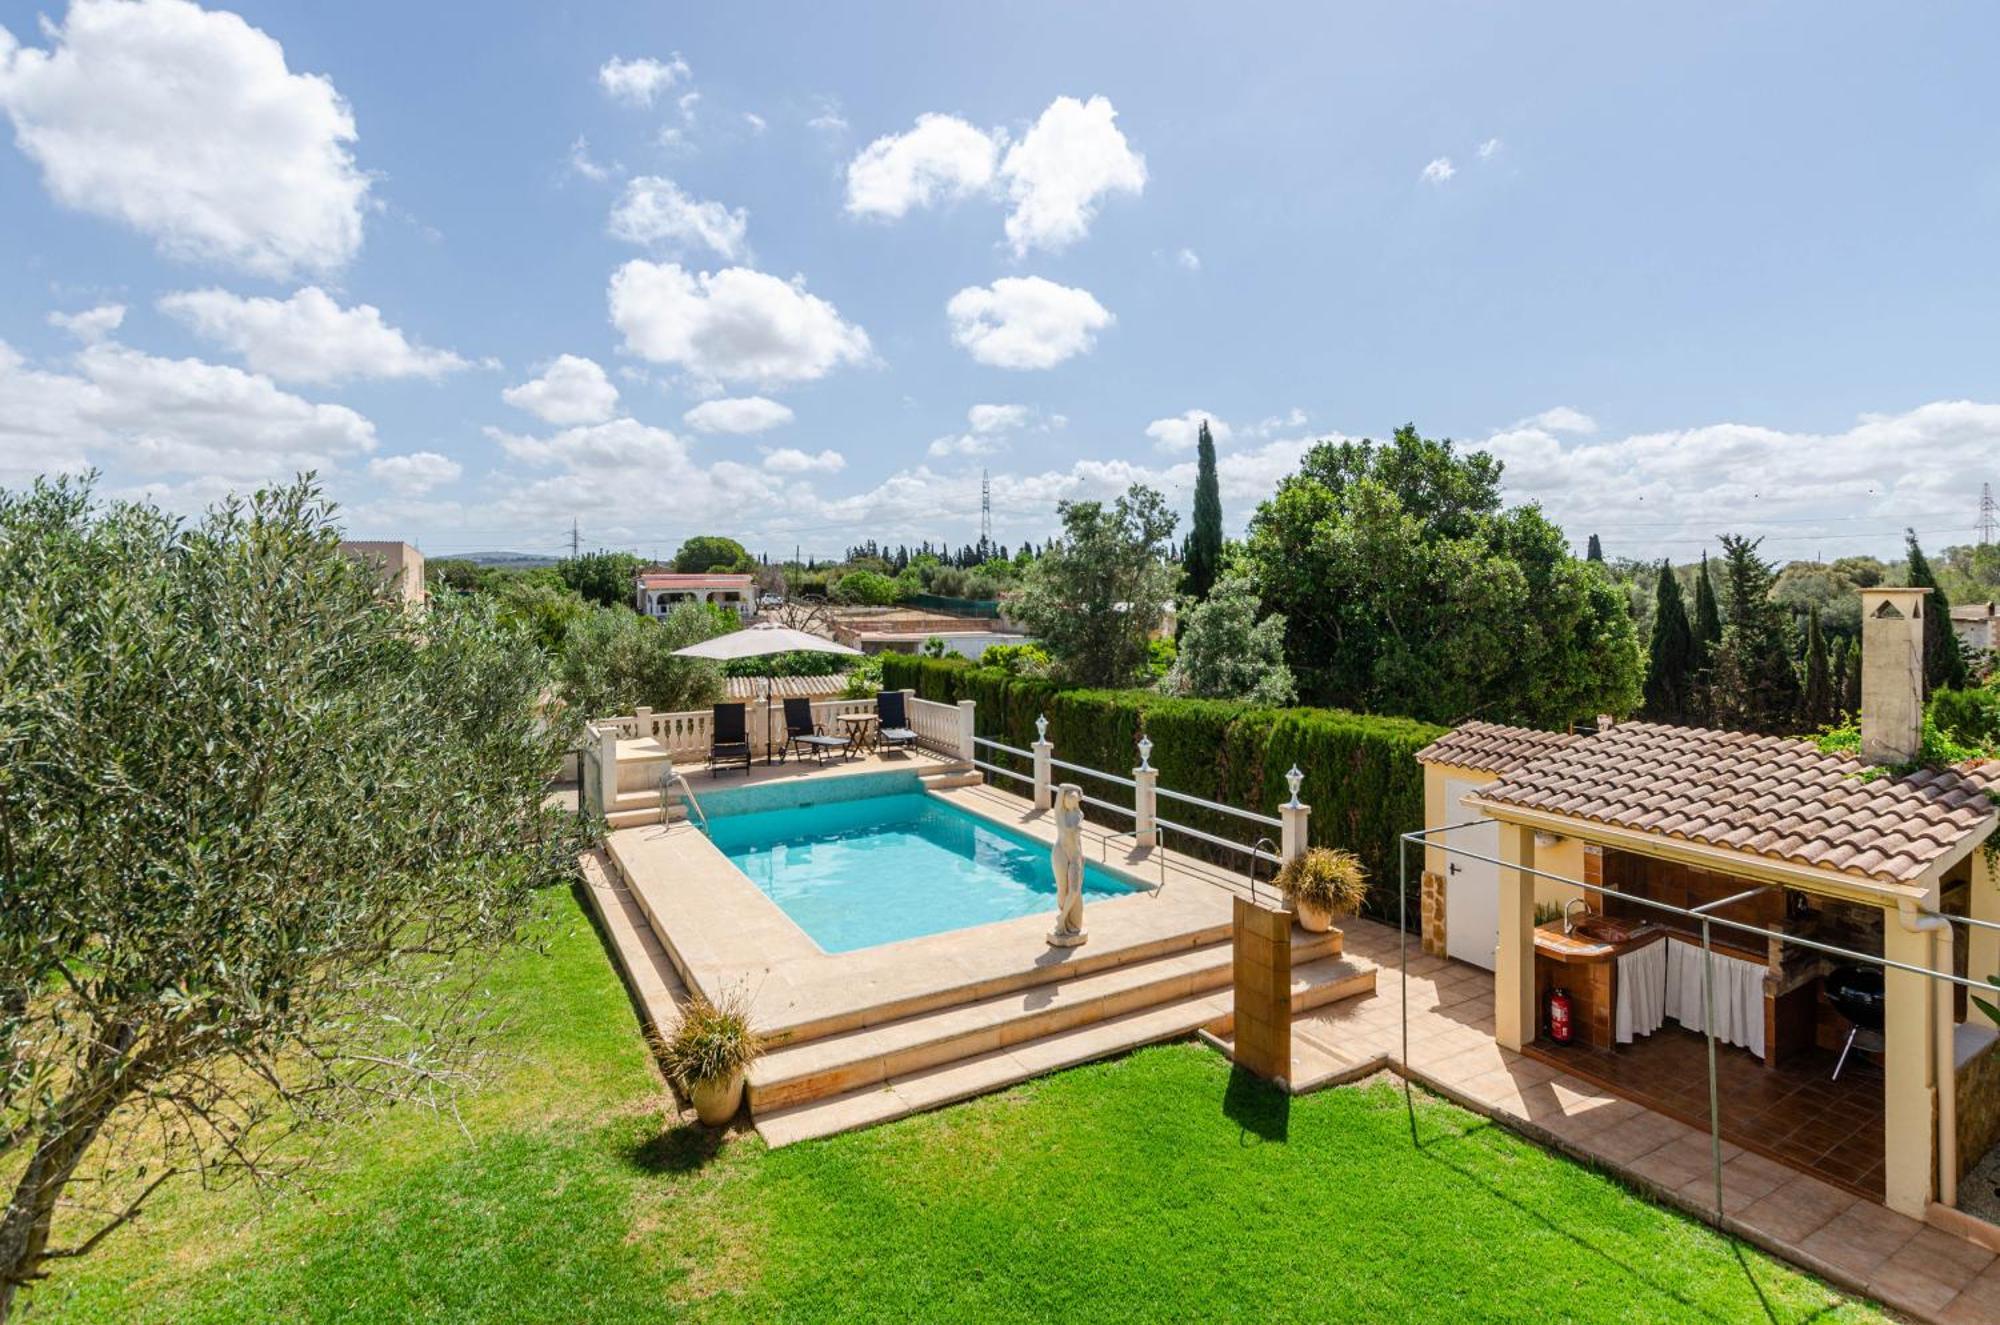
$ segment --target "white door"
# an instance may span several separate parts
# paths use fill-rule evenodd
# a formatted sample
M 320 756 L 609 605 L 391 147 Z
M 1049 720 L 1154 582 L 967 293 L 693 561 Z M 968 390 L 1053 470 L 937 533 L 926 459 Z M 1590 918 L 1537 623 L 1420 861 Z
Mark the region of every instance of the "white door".
M 1495 968 L 1498 938 L 1498 865 L 1460 855 L 1446 855 L 1446 955 L 1489 970 Z M 1443 837 L 1450 845 L 1497 860 L 1500 846 L 1498 824 L 1490 822 L 1453 831 Z M 1463 797 L 1478 790 L 1482 784 L 1447 779 L 1447 823 L 1466 823 L 1487 817 L 1482 811 L 1462 804 Z

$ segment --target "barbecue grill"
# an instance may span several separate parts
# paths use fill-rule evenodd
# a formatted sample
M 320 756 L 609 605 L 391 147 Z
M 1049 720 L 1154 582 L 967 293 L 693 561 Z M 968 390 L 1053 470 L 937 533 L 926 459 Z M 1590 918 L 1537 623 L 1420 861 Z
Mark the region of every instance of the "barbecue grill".
M 1884 1023 L 1884 982 L 1882 969 L 1870 966 L 1843 966 L 1835 969 L 1824 978 L 1824 989 L 1828 999 L 1850 1023 L 1850 1030 L 1831 1078 L 1837 1080 L 1849 1054 L 1859 1038 L 1864 1051 L 1880 1052 L 1883 1044 L 1881 1034 Z

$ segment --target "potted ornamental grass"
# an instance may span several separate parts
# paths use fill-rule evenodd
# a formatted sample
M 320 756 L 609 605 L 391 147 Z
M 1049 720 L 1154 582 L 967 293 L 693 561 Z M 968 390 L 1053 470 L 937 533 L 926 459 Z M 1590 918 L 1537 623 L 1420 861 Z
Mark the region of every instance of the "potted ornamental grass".
M 1367 872 L 1352 852 L 1315 846 L 1284 864 L 1275 882 L 1294 910 L 1303 929 L 1316 933 L 1329 931 L 1335 918 L 1357 913 L 1368 892 Z
M 738 989 L 714 1001 L 698 996 L 688 1004 L 675 1031 L 660 1044 L 660 1059 L 670 1082 L 693 1104 L 700 1122 L 711 1127 L 727 1124 L 736 1114 L 742 1102 L 745 1069 L 761 1052 L 761 1041 L 750 1025 L 748 998 Z

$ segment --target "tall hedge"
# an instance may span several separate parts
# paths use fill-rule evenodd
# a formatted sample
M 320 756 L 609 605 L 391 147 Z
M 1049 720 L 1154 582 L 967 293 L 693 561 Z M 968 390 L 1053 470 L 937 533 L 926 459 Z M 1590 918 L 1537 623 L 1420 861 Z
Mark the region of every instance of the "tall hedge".
M 1288 794 L 1283 775 L 1295 764 L 1305 775 L 1300 797 L 1312 806 L 1311 842 L 1356 852 L 1375 881 L 1366 911 L 1394 920 L 1399 834 L 1423 827 L 1423 774 L 1413 755 L 1445 730 L 1416 720 L 1317 708 L 1270 709 L 1229 701 L 1174 698 L 1145 691 L 1066 690 L 1048 681 L 1014 676 L 967 662 L 884 654 L 884 685 L 940 702 L 975 701 L 977 734 L 1026 750 L 1035 739 L 1035 718 L 1046 713 L 1055 758 L 1125 776 L 1137 764 L 1136 742 L 1143 732 L 1154 742 L 1151 757 L 1163 788 L 1273 815 Z M 1247 821 L 1161 798 L 1160 815 L 1214 835 L 1246 843 L 1262 829 Z M 1246 858 L 1183 836 L 1168 838 L 1174 848 L 1240 870 Z M 1130 789 L 1081 778 L 1086 792 L 1117 804 L 1130 804 Z M 1086 806 L 1092 820 L 1129 829 L 1130 818 Z M 1026 762 L 988 752 L 982 757 L 1027 772 Z M 1409 915 L 1418 914 L 1413 868 Z M 1024 790 L 1000 779 L 1003 789 Z M 1059 781 L 1075 776 L 1058 769 Z

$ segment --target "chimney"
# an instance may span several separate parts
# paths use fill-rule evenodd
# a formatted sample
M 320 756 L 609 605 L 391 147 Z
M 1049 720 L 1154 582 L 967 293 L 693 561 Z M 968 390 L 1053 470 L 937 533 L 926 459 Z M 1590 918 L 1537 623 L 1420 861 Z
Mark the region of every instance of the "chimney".
M 1920 751 L 1923 717 L 1924 633 L 1928 588 L 1862 588 L 1861 731 L 1861 760 L 1874 765 L 1898 765 L 1913 762 Z

